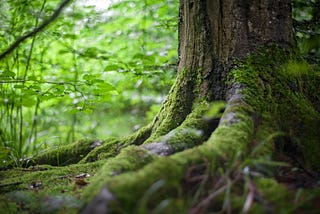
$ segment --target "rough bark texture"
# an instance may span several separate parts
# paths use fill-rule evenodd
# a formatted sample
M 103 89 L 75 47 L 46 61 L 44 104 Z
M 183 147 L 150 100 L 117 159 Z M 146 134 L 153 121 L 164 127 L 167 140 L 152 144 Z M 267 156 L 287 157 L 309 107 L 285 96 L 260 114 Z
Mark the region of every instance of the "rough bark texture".
M 179 63 L 177 79 L 156 118 L 147 126 L 127 138 L 98 141 L 81 141 L 56 151 L 46 153 L 33 160 L 39 163 L 49 161 L 51 165 L 60 165 L 56 157 L 64 163 L 78 163 L 81 151 L 84 157 L 78 164 L 59 168 L 64 172 L 76 173 L 79 166 L 87 170 L 92 163 L 96 170 L 89 183 L 80 196 L 83 202 L 80 206 L 83 213 L 201 213 L 221 211 L 228 213 L 248 212 L 257 213 L 276 213 L 290 210 L 299 211 L 313 203 L 313 198 L 303 190 L 299 194 L 308 199 L 301 204 L 297 202 L 296 190 L 288 191 L 288 181 L 279 184 L 274 178 L 276 169 L 282 173 L 278 173 L 278 181 L 290 170 L 298 168 L 298 174 L 289 174 L 293 176 L 309 174 L 307 179 L 313 186 L 317 178 L 315 171 L 320 171 L 319 157 L 320 151 L 318 144 L 320 137 L 316 128 L 320 126 L 319 96 L 313 92 L 320 90 L 317 84 L 320 79 L 319 71 L 305 63 L 302 71 L 296 72 L 291 69 L 292 65 L 305 62 L 292 54 L 291 6 L 289 0 L 180 0 L 179 25 Z M 22 186 L 16 173 L 15 176 L 4 176 L 6 192 L 10 192 L 10 186 Z M 24 176 L 25 182 L 31 182 L 35 176 L 50 177 L 44 171 Z M 223 108 L 215 103 L 211 107 L 210 102 L 225 100 L 227 105 Z M 68 151 L 74 151 L 76 157 L 69 160 L 65 158 Z M 289 163 L 289 168 L 275 162 L 284 159 Z M 54 168 L 52 175 L 59 175 L 58 168 Z M 202 116 L 215 109 L 205 120 Z M 67 184 L 60 184 L 59 191 Z M 289 155 L 294 160 L 287 161 Z M 299 187 L 309 187 L 306 183 Z M 75 207 L 67 207 L 68 212 Z M 320 196 L 318 192 L 311 196 Z
M 290 0 L 248 1 L 250 0 L 206 0 L 181 0 L 179 10 L 179 54 L 178 77 L 171 91 L 167 100 L 164 104 L 162 110 L 156 118 L 153 128 L 153 136 L 160 136 L 167 133 L 181 124 L 186 117 L 192 110 L 192 106 L 195 100 L 204 100 L 209 101 L 222 100 L 226 100 L 226 83 L 228 71 L 231 69 L 235 59 L 241 59 L 245 56 L 253 52 L 259 47 L 266 45 L 275 43 L 285 48 L 290 48 L 292 41 L 292 32 L 291 5 Z
M 226 91 L 225 82 L 227 74 L 231 67 L 235 59 L 240 59 L 253 52 L 259 47 L 269 44 L 275 43 L 285 48 L 292 47 L 292 31 L 291 8 L 291 0 L 286 0 L 282 1 L 278 0 L 261 1 L 239 0 L 209 0 L 205 1 L 195 0 L 180 0 L 179 31 L 179 71 L 186 70 L 190 73 L 189 76 L 198 77 L 201 85 L 196 85 L 197 89 L 191 88 L 187 94 L 190 96 L 190 91 L 197 92 L 197 94 L 190 97 L 206 97 L 210 100 L 214 100 L 225 99 Z
M 286 48 L 291 47 L 292 37 L 291 0 L 270 0 L 266 1 L 246 0 L 207 0 L 207 9 L 209 16 L 209 20 L 214 54 L 219 59 L 227 62 L 235 58 L 240 58 L 255 50 L 263 45 L 274 43 Z

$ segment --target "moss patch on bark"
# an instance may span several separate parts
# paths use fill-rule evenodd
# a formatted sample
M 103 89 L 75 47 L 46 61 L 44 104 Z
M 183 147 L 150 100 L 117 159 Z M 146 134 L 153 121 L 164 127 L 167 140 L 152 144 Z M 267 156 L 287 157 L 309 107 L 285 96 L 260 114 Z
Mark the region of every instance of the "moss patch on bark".
M 311 209 L 319 193 L 317 189 L 313 190 L 289 188 L 287 181 L 275 180 L 277 173 L 281 167 L 286 167 L 292 162 L 282 163 L 277 162 L 279 154 L 291 157 L 303 156 L 298 167 L 306 166 L 306 170 L 313 170 L 319 172 L 320 137 L 317 131 L 320 119 L 319 112 L 319 95 L 317 95 L 320 80 L 319 69 L 311 66 L 296 66 L 302 72 L 289 75 L 294 66 L 305 63 L 290 53 L 277 47 L 267 47 L 241 61 L 235 63 L 234 68 L 229 77 L 229 87 L 227 104 L 217 127 L 202 118 L 210 108 L 206 101 L 195 100 L 191 109 L 183 109 L 183 119 L 169 126 L 171 112 L 161 115 L 162 111 L 172 110 L 173 97 L 161 111 L 158 119 L 135 134 L 123 139 L 108 139 L 95 148 L 89 148 L 95 141 L 82 141 L 52 152 L 43 154 L 35 159 L 40 163 L 46 162 L 52 165 L 61 165 L 71 163 L 80 163 L 62 167 L 45 166 L 48 170 L 24 172 L 21 175 L 21 169 L 13 169 L 3 173 L 0 188 L 9 188 L 1 196 L 10 209 L 26 211 L 13 206 L 16 202 L 9 194 L 13 189 L 20 189 L 17 194 L 36 191 L 29 186 L 36 186 L 39 179 L 45 183 L 43 193 L 56 196 L 65 195 L 70 201 L 69 206 L 51 212 L 75 212 L 82 208 L 84 214 L 89 213 L 99 206 L 104 212 L 119 213 L 163 213 L 236 212 L 291 212 Z M 74 177 L 81 172 L 94 175 L 83 180 L 80 189 Z M 168 153 L 163 157 L 153 149 L 166 149 L 168 146 L 174 154 Z M 58 181 L 54 178 L 72 174 L 70 179 Z M 78 197 L 79 204 L 70 205 Z M 31 206 L 26 210 L 40 211 Z M 158 143 L 160 148 L 149 147 Z M 75 155 L 68 157 L 68 151 Z M 176 118 L 181 112 L 177 110 Z M 71 186 L 69 180 L 73 181 Z

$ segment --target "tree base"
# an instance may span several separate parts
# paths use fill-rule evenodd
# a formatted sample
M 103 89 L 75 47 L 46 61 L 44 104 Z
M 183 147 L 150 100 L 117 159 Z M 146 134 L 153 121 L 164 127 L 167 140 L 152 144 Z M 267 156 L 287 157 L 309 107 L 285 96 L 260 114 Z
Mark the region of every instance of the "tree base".
M 319 159 L 320 149 L 319 145 L 320 135 L 317 129 L 320 125 L 319 75 L 319 68 L 314 68 L 300 60 L 289 56 L 289 53 L 276 47 L 269 47 L 237 64 L 231 73 L 227 104 L 217 128 L 215 120 L 203 119 L 203 115 L 212 108 L 205 100 L 198 100 L 193 103 L 191 113 L 177 126 L 172 130 L 157 132 L 157 125 L 162 124 L 157 120 L 133 135 L 122 139 L 108 139 L 95 148 L 90 147 L 94 142 L 82 141 L 58 152 L 47 153 L 34 159 L 37 163 L 43 163 L 46 159 L 52 165 L 62 164 L 51 157 L 64 158 L 71 150 L 74 155 L 66 156 L 76 164 L 60 167 L 44 166 L 30 167 L 26 169 L 16 168 L 1 173 L 2 210 L 38 212 L 78 212 L 80 208 L 83 213 L 102 212 L 119 213 L 202 213 L 220 211 L 231 213 L 244 212 L 260 213 L 293 212 L 313 210 L 320 193 L 316 184 L 320 167 Z M 32 203 L 42 200 L 52 204 L 57 203 L 58 197 L 64 198 L 63 206 L 52 210 Z M 304 177 L 307 183 L 301 183 L 301 180 L 291 178 L 298 175 Z M 83 149 L 73 150 L 81 145 Z

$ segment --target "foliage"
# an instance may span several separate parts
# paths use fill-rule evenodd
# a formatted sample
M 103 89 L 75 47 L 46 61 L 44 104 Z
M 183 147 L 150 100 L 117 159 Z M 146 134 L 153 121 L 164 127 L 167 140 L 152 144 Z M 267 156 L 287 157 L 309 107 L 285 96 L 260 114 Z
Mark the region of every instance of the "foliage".
M 293 13 L 295 32 L 299 48 L 302 54 L 306 55 L 307 59 L 311 62 L 315 63 L 319 63 L 320 53 L 320 11 L 320 1 L 316 0 L 293 0 Z
M 177 2 L 170 0 L 164 2 L 146 1 L 117 1 L 105 8 L 89 5 L 84 1 L 75 1 L 66 8 L 63 14 L 44 31 L 27 40 L 21 45 L 9 56 L 0 62 L 0 160 L 13 160 L 18 164 L 19 159 L 34 154 L 41 149 L 49 148 L 72 142 L 76 139 L 99 136 L 127 134 L 136 129 L 147 122 L 143 118 L 153 104 L 148 119 L 152 116 L 171 85 L 177 59 L 176 52 L 177 40 L 175 30 L 177 18 Z M 60 1 L 46 1 L 5 0 L 0 6 L 1 15 L 0 20 L 1 25 L 0 52 L 6 49 L 9 45 L 26 32 L 36 27 L 55 10 Z

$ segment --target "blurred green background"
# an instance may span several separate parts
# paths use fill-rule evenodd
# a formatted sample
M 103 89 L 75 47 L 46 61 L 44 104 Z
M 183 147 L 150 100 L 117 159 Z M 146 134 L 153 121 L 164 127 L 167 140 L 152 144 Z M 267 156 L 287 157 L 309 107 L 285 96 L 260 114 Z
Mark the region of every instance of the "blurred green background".
M 173 0 L 161 1 L 74 1 L 66 8 L 59 18 L 43 31 L 22 43 L 11 55 L 0 61 L 0 159 L 3 164 L 10 159 L 16 162 L 21 158 L 36 154 L 41 150 L 69 143 L 82 138 L 104 138 L 108 136 L 122 136 L 130 133 L 151 121 L 169 90 L 174 78 L 177 61 L 177 26 L 178 2 Z M 60 1 L 48 0 L 27 1 L 23 0 L 7 0 L 0 3 L 0 35 L 0 52 L 4 50 L 19 37 L 40 24 L 44 19 L 48 18 L 59 5 Z

